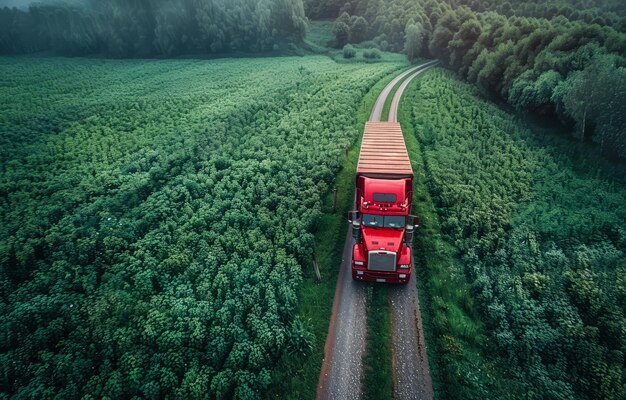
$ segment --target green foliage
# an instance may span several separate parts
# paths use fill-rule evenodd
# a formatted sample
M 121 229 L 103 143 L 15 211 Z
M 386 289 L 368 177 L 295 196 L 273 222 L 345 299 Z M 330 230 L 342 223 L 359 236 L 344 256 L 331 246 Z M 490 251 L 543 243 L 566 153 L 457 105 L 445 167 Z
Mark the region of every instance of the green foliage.
M 335 37 L 335 41 L 336 47 L 340 48 L 345 45 L 348 41 L 350 36 L 350 28 L 345 22 L 341 21 L 337 21 L 333 28 L 333 33 Z
M 311 329 L 311 324 L 310 320 L 303 320 L 296 316 L 291 325 L 287 335 L 288 337 L 288 348 L 291 353 L 295 353 L 301 355 L 307 355 L 313 348 L 315 340 L 315 336 Z
M 482 352 L 513 376 L 514 398 L 618 399 L 624 397 L 623 377 L 624 342 L 616 339 L 626 328 L 622 291 L 617 284 L 626 267 L 626 251 L 623 222 L 626 218 L 626 191 L 623 168 L 604 164 L 595 153 L 575 154 L 576 144 L 547 137 L 542 139 L 521 121 L 476 97 L 473 89 L 440 71 L 425 75 L 420 81 L 420 87 L 410 98 L 415 131 L 423 148 L 428 188 L 435 201 L 445 240 L 457 249 L 462 258 L 464 280 L 470 285 L 473 303 L 478 307 L 489 331 L 489 348 Z M 466 334 L 449 310 L 459 306 L 433 297 L 434 327 L 442 339 L 438 344 L 448 369 L 463 368 L 459 356 L 465 351 L 459 340 L 472 335 L 471 330 Z M 449 371 L 446 377 L 454 387 L 448 397 L 502 398 L 487 375 L 476 374 L 477 380 L 457 381 Z M 443 291 L 431 285 L 433 294 Z M 455 283 L 462 291 L 465 283 Z M 457 271 L 450 266 L 451 275 Z
M 325 353 L 325 338 L 328 332 L 337 278 L 339 270 L 336 266 L 341 263 L 348 226 L 345 222 L 345 213 L 354 207 L 354 176 L 358 159 L 359 141 L 355 141 L 348 150 L 348 157 L 344 159 L 343 167 L 337 175 L 334 184 L 337 189 L 336 204 L 333 192 L 328 191 L 324 203 L 325 212 L 318 222 L 315 237 L 317 258 L 321 273 L 320 282 L 311 268 L 303 270 L 304 279 L 299 294 L 299 301 L 297 313 L 303 319 L 310 320 L 312 329 L 317 339 L 310 354 L 306 356 L 300 356 L 284 353 L 273 372 L 272 383 L 267 398 L 295 399 L 314 398 L 317 388 L 320 370 Z M 389 73 L 371 88 L 362 101 L 356 116 L 355 131 L 362 131 L 365 122 L 370 115 L 371 109 L 380 92 L 396 73 Z M 406 65 L 405 60 L 398 58 L 396 68 Z
M 502 1 L 498 0 L 450 0 L 449 3 L 454 6 L 466 5 L 476 12 L 494 11 L 507 16 L 521 16 L 551 19 L 562 16 L 570 20 L 609 26 L 622 31 L 626 28 L 626 17 L 622 0 L 555 0 L 548 2 L 541 0 Z
M 348 44 L 343 47 L 343 57 L 347 59 L 353 58 L 355 57 L 357 53 L 355 47 L 349 44 Z
M 367 316 L 367 346 L 364 363 L 363 398 L 368 400 L 393 398 L 393 382 L 392 359 L 393 351 L 391 343 L 391 313 L 388 290 L 386 286 L 368 286 L 367 291 L 367 303 L 368 307 Z
M 367 49 L 363 51 L 363 57 L 366 59 L 371 59 L 375 60 L 377 59 L 381 59 L 382 55 L 379 49 L 374 48 L 372 49 Z
M 626 157 L 622 98 L 624 93 L 624 69 L 626 65 L 626 16 L 618 0 L 608 0 L 600 4 L 586 0 L 565 0 L 547 3 L 531 0 L 511 3 L 491 0 L 396 0 L 386 1 L 354 0 L 336 20 L 348 24 L 359 16 L 365 18 L 368 28 L 365 37 L 379 43 L 384 40 L 392 51 L 404 51 L 412 63 L 422 51 L 424 56 L 436 58 L 472 83 L 477 85 L 485 95 L 503 98 L 517 109 L 559 119 L 578 139 L 596 142 L 607 157 Z M 591 95 L 580 96 L 581 91 Z
M 236 51 L 255 51 L 270 50 L 283 41 L 300 42 L 305 33 L 306 21 L 302 0 L 270 0 L 264 1 L 232 0 L 228 1 L 212 0 L 208 1 L 186 0 L 151 0 L 130 2 L 125 0 L 89 0 L 81 3 L 47 2 L 31 4 L 26 11 L 6 8 L 0 9 L 0 54 L 18 54 L 47 50 L 66 55 L 78 55 L 102 53 L 117 57 L 139 57 L 151 55 L 169 56 L 186 53 L 220 53 Z
M 368 25 L 366 20 L 361 16 L 354 16 L 351 18 L 350 31 L 350 38 L 351 42 L 355 43 L 359 43 L 365 40 L 368 30 Z
M 355 117 L 359 105 L 370 86 L 398 65 L 339 65 L 324 57 L 208 61 L 137 61 L 34 59 L 0 59 L 3 76 L 0 131 L 0 345 L 1 385 L 8 396 L 77 398 L 87 394 L 93 397 L 258 398 L 270 384 L 270 371 L 287 349 L 304 265 L 309 265 L 315 230 L 320 219 L 322 199 L 343 161 L 343 149 L 356 140 Z
M 424 37 L 423 28 L 418 24 L 411 24 L 406 28 L 405 41 L 405 45 L 404 50 L 407 54 L 407 57 L 411 63 L 415 63 L 419 58 L 422 49 L 423 43 L 423 35 Z

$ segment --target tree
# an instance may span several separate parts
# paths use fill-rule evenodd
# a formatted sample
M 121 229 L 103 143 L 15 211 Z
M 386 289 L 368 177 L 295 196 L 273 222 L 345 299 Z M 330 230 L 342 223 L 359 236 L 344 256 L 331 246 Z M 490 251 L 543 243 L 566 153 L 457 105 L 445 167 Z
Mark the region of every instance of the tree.
M 350 29 L 350 41 L 353 43 L 359 43 L 365 40 L 368 28 L 367 22 L 362 16 L 355 17 L 351 24 Z
M 348 44 L 343 47 L 343 57 L 347 59 L 354 58 L 356 55 L 356 49 L 350 44 Z
M 611 74 L 607 72 L 606 67 L 603 62 L 596 61 L 582 71 L 577 71 L 570 73 L 565 81 L 558 85 L 553 96 L 555 103 L 562 104 L 564 114 L 572 118 L 576 124 L 576 137 L 583 141 L 588 130 L 588 120 L 594 120 L 603 109 L 603 105 L 600 100 L 602 96 L 603 92 L 610 91 L 611 81 Z
M 343 47 L 348 42 L 350 35 L 350 29 L 346 23 L 339 21 L 341 22 L 336 22 L 333 28 L 333 33 L 335 37 L 335 43 L 337 48 Z
M 405 47 L 404 49 L 410 62 L 413 63 L 417 61 L 422 49 L 423 39 L 423 29 L 420 23 L 414 23 L 409 25 L 408 25 L 405 31 Z

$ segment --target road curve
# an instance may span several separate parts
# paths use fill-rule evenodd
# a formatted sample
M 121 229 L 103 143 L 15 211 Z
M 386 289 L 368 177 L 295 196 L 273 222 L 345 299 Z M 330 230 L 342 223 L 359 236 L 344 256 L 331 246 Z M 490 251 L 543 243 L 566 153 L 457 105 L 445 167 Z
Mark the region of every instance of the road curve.
M 397 83 L 405 77 L 411 73 L 421 68 L 423 66 L 419 65 L 411 68 L 405 71 L 396 77 L 390 82 L 385 87 L 381 92 L 377 98 L 369 118 L 369 122 L 381 122 L 382 114 L 386 100 L 389 95 Z
M 404 91 L 413 79 L 423 72 L 437 65 L 440 61 L 435 60 L 430 62 L 423 64 L 419 66 L 415 69 L 409 70 L 414 72 L 413 74 L 404 80 L 395 93 L 393 98 L 391 104 L 388 115 L 388 122 L 397 122 L 397 113 L 400 101 Z
M 408 284 L 403 286 L 395 286 L 390 288 L 392 335 L 392 358 L 394 378 L 394 397 L 398 400 L 410 399 L 425 400 L 432 400 L 434 396 L 422 323 L 416 279 L 414 271 Z M 399 104 L 404 91 L 413 79 L 423 72 L 438 64 L 438 60 L 425 65 L 403 81 L 393 97 L 388 118 L 389 122 L 397 122 L 397 113 Z M 421 267 L 414 262 L 414 268 Z
M 351 276 L 351 262 L 353 241 L 351 227 L 349 227 L 346 237 L 336 288 L 329 328 L 324 350 L 324 358 L 319 377 L 316 400 L 353 399 L 362 399 L 363 358 L 366 350 L 367 322 L 367 302 L 366 291 L 367 285 L 353 280 Z M 380 121 L 385 102 L 392 90 L 399 81 L 408 75 L 425 66 L 421 65 L 409 69 L 395 78 L 386 86 L 378 97 L 373 107 L 369 120 L 376 122 Z M 410 285 L 415 287 L 415 282 L 413 277 Z

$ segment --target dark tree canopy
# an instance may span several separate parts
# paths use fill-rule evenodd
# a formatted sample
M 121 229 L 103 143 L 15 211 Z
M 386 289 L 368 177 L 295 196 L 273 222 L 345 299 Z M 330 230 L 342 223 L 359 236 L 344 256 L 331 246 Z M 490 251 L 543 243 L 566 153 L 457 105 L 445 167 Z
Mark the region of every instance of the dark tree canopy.
M 305 32 L 306 22 L 302 0 L 273 0 L 261 1 L 239 0 L 87 0 L 84 5 L 57 3 L 34 3 L 26 10 L 0 8 L 0 54 L 16 54 L 50 50 L 56 53 L 66 55 L 102 54 L 120 57 L 137 57 L 154 55 L 167 56 L 188 53 L 219 53 L 237 51 L 257 51 L 270 50 L 284 42 L 300 42 Z

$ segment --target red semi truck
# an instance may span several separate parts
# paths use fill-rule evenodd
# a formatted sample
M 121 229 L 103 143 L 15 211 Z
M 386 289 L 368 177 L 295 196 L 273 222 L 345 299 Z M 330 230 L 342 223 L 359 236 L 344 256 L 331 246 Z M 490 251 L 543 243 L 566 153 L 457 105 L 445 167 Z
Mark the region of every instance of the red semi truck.
M 413 233 L 419 221 L 416 216 L 410 215 L 412 202 L 413 173 L 399 122 L 366 122 L 357 169 L 356 182 L 355 210 L 349 213 L 348 218 L 352 226 L 355 241 L 352 260 L 352 275 L 354 280 L 396 283 L 408 283 L 412 272 L 412 263 L 411 242 Z

